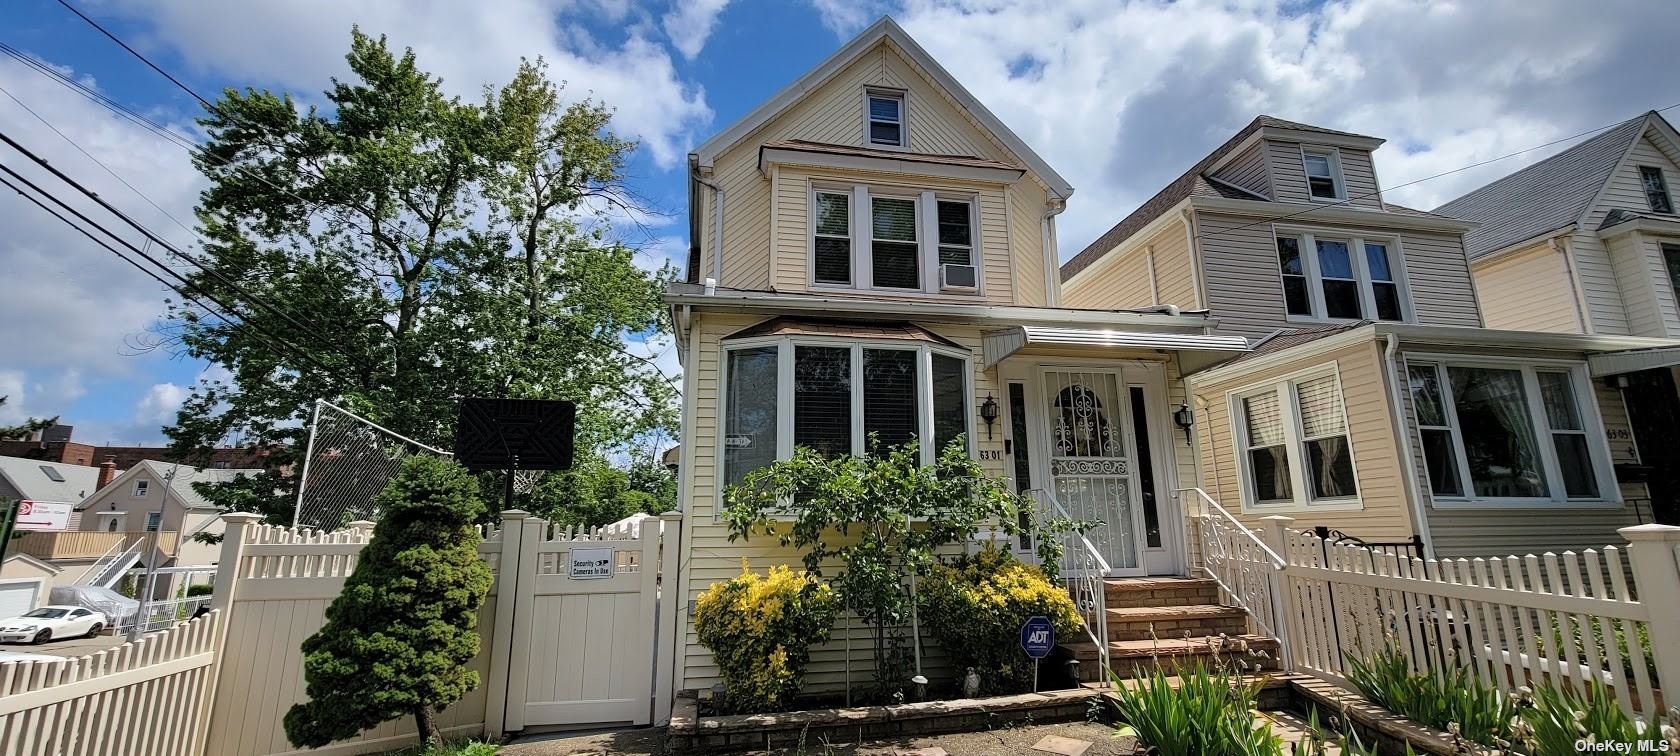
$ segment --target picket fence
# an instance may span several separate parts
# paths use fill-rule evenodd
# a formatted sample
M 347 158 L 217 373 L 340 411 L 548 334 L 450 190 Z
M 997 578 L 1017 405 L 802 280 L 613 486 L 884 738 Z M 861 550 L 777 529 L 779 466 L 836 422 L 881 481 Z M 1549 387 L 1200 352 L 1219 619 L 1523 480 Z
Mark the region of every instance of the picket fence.
M 1269 515 L 1257 534 L 1207 498 L 1196 523 L 1206 571 L 1219 583 L 1225 603 L 1247 609 L 1257 629 L 1280 640 L 1284 667 L 1348 686 L 1351 660 L 1367 658 L 1386 647 L 1400 652 L 1413 672 L 1445 674 L 1461 668 L 1485 685 L 1505 692 L 1521 686 L 1571 689 L 1584 695 L 1594 680 L 1612 693 L 1625 713 L 1642 718 L 1676 718 L 1661 692 L 1680 690 L 1680 528 L 1648 524 L 1619 530 L 1629 546 L 1498 558 L 1422 559 L 1321 539 L 1312 532 L 1291 529 L 1293 518 Z
M 116 754 L 123 756 L 173 756 L 202 753 L 207 710 L 215 680 L 215 650 L 223 617 L 215 611 L 158 634 L 83 657 L 58 661 L 29 661 L 0 664 L 0 753 L 81 756 Z

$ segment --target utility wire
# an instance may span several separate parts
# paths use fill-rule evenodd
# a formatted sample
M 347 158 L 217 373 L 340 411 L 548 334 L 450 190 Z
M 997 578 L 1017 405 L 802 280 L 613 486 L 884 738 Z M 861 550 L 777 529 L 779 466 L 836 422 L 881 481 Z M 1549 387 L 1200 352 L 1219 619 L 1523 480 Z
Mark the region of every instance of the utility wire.
M 215 107 L 206 99 L 159 66 L 154 63 L 114 34 L 76 8 L 66 0 L 58 0 L 61 5 L 76 15 L 158 73 L 195 98 L 207 109 L 215 113 Z

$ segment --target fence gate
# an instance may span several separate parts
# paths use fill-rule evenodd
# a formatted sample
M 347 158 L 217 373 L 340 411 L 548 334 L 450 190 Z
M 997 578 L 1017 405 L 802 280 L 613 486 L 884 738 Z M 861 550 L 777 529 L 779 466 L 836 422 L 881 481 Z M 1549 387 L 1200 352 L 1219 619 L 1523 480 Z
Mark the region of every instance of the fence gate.
M 638 725 L 650 723 L 655 655 L 660 523 L 656 518 L 629 532 L 600 531 L 575 532 L 533 517 L 503 531 L 502 590 L 514 600 L 498 602 L 494 646 L 507 652 L 494 662 L 488 729 L 494 736 L 498 705 L 504 718 L 500 730 L 510 732 L 533 728 L 619 723 Z M 493 700 L 503 690 L 506 700 Z

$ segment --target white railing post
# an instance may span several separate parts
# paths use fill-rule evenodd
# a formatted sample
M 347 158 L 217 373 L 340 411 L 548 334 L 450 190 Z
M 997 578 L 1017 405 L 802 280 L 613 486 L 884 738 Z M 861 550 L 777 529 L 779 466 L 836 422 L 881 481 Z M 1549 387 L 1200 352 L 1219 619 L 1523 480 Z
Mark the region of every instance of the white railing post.
M 532 513 L 514 509 L 501 512 L 500 546 L 501 551 L 497 561 L 496 590 L 496 604 L 492 630 L 490 636 L 490 663 L 487 687 L 484 737 L 498 742 L 505 734 L 506 708 L 508 693 L 510 656 L 518 582 L 523 568 L 519 558 L 522 551 L 523 522 Z
M 1680 527 L 1649 524 L 1618 529 L 1618 533 L 1629 542 L 1630 559 L 1639 602 L 1649 614 L 1648 629 L 1658 677 L 1652 687 L 1672 690 L 1680 687 L 1680 600 L 1680 554 Z
M 681 615 L 686 603 L 678 579 L 679 550 L 683 513 L 672 511 L 658 516 L 661 545 L 658 565 L 643 565 L 643 569 L 657 570 L 659 581 L 657 612 L 658 625 L 655 655 L 655 675 L 653 725 L 666 726 L 670 722 L 679 655 L 677 649 Z
M 370 538 L 376 523 L 368 520 L 359 520 L 348 523 L 347 528 L 364 542 Z
M 236 590 L 248 528 L 260 521 L 261 515 L 235 512 L 222 515 L 225 525 L 212 596 L 212 609 L 226 611 L 231 608 Z M 221 627 L 226 628 L 228 620 L 224 619 Z
M 1280 644 L 1281 663 L 1285 672 L 1294 672 L 1294 657 L 1293 628 L 1300 626 L 1296 616 L 1297 611 L 1290 587 L 1287 571 L 1291 565 L 1289 560 L 1288 537 L 1289 526 L 1293 524 L 1294 518 L 1282 515 L 1272 515 L 1261 518 L 1265 524 L 1262 529 L 1263 537 L 1270 548 L 1284 559 L 1284 565 L 1268 571 L 1268 582 L 1273 618 L 1273 631 Z

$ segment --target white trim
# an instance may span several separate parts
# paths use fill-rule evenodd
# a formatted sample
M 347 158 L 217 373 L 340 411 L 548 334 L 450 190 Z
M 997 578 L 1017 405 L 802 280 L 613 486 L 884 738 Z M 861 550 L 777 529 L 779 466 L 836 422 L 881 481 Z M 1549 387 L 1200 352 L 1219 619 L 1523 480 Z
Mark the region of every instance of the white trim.
M 1513 256 L 1552 239 L 1571 236 L 1578 230 L 1576 224 L 1572 222 L 1557 228 L 1487 252 L 1470 260 L 1470 267 L 1473 272 L 1480 268 L 1489 266 L 1507 257 Z
M 1268 514 L 1290 512 L 1358 511 L 1363 510 L 1351 421 L 1348 415 L 1339 362 L 1331 361 L 1225 391 L 1238 481 L 1240 506 L 1244 514 Z M 1299 396 L 1295 389 L 1300 383 L 1327 375 L 1334 376 L 1338 400 L 1343 414 L 1343 432 L 1356 492 L 1353 496 L 1314 501 L 1311 496 L 1306 460 L 1306 437 L 1300 415 Z M 1249 469 L 1246 418 L 1242 403 L 1244 399 L 1268 393 L 1276 393 L 1282 420 L 1293 500 L 1279 503 L 1261 503 L 1254 501 L 1250 485 L 1252 473 Z
M 1186 199 L 1195 209 L 1224 214 L 1287 221 L 1306 222 L 1347 223 L 1359 226 L 1454 233 L 1461 233 L 1479 227 L 1478 223 L 1439 216 L 1420 216 L 1335 204 L 1249 200 L 1199 195 L 1192 195 Z
M 1365 247 L 1367 243 L 1381 244 L 1385 249 L 1391 280 L 1382 283 L 1391 283 L 1396 286 L 1401 319 L 1381 322 L 1415 322 L 1417 317 L 1408 282 L 1401 236 L 1393 234 L 1343 230 L 1328 227 L 1273 224 L 1274 256 L 1277 242 L 1282 237 L 1296 238 L 1306 280 L 1311 315 L 1303 315 L 1287 312 L 1287 298 L 1285 294 L 1286 319 L 1290 322 L 1322 324 L 1352 322 L 1358 320 L 1378 320 L 1374 293 L 1377 282 L 1372 279 Z M 1323 289 L 1325 278 L 1320 264 L 1317 243 L 1321 238 L 1325 241 L 1345 242 L 1354 278 L 1333 280 L 1350 280 L 1357 285 L 1361 313 L 1357 318 L 1332 317 L 1328 315 Z M 1280 293 L 1284 292 L 1282 271 L 1280 263 L 1277 267 Z
M 908 150 L 910 146 L 909 133 L 909 99 L 907 90 L 890 88 L 870 85 L 863 88 L 862 94 L 864 101 L 862 143 L 871 148 L 895 150 Z M 876 122 L 871 107 L 873 99 L 898 102 L 898 117 L 896 123 L 899 129 L 899 139 L 897 143 L 875 142 L 871 127 Z M 890 122 L 882 120 L 884 124 Z
M 1276 141 L 1302 143 L 1350 148 L 1365 151 L 1373 151 L 1385 143 L 1384 139 L 1357 135 L 1344 135 L 1311 130 L 1304 130 L 1267 126 L 1260 129 L 1262 138 Z
M 1611 226 L 1597 230 L 1596 235 L 1601 239 L 1607 240 L 1630 233 L 1640 232 L 1668 236 L 1680 235 L 1680 216 L 1665 218 L 1654 218 L 1646 216 L 1637 216 Z
M 1339 151 L 1337 147 L 1303 143 L 1298 145 L 1309 200 L 1320 202 L 1332 202 L 1339 203 L 1351 201 L 1348 195 L 1346 181 L 1341 166 Z M 1306 170 L 1306 161 L 1309 154 L 1325 157 L 1332 184 L 1333 197 L 1319 197 L 1312 192 L 1312 175 Z
M 921 160 L 915 158 L 843 154 L 778 147 L 766 147 L 761 149 L 759 165 L 761 173 L 768 174 L 770 169 L 784 165 L 910 176 L 921 178 L 936 178 L 968 181 L 1006 186 L 1016 183 L 1026 171 L 1020 169 L 958 164 Z M 870 149 L 885 149 L 872 145 Z
M 1441 399 L 1450 424 L 1463 496 L 1437 496 L 1430 485 L 1431 509 L 1544 508 L 1617 508 L 1623 504 L 1614 472 L 1608 442 L 1602 431 L 1604 425 L 1585 360 L 1491 356 L 1407 351 L 1401 355 L 1406 364 L 1408 388 L 1413 365 L 1434 366 L 1442 393 Z M 1480 497 L 1475 495 L 1452 383 L 1446 369 L 1452 367 L 1515 370 L 1521 374 L 1531 429 L 1548 491 L 1547 497 Z M 1591 459 L 1598 496 L 1570 498 L 1567 494 L 1536 372 L 1567 373 Z M 1415 407 L 1405 421 L 1409 433 L 1421 430 Z
M 736 122 L 696 148 L 693 153 L 697 167 L 710 170 L 718 154 L 732 147 L 763 125 L 790 108 L 812 91 L 827 83 L 844 68 L 883 40 L 889 41 L 912 63 L 918 66 L 982 128 L 988 132 L 1030 167 L 1058 198 L 1065 200 L 1073 194 L 1073 187 L 958 82 L 890 17 L 883 17 L 818 65 Z
M 985 270 L 980 229 L 979 194 L 970 192 L 919 189 L 871 184 L 810 180 L 807 187 L 806 261 L 808 286 L 815 291 L 869 292 L 896 295 L 935 295 L 944 297 L 979 298 L 985 295 Z M 873 204 L 876 199 L 908 200 L 914 202 L 918 286 L 914 288 L 883 287 L 875 285 L 873 279 Z M 815 241 L 817 234 L 817 198 L 819 194 L 848 195 L 849 242 L 851 254 L 850 282 L 845 283 L 816 281 Z M 940 280 L 937 216 L 939 202 L 960 202 L 968 205 L 970 228 L 970 263 L 975 269 L 976 284 L 972 289 L 943 287 Z
M 912 318 L 922 321 L 959 321 L 987 323 L 1064 325 L 1076 327 L 1159 327 L 1200 332 L 1217 327 L 1219 320 L 1203 315 L 1173 315 L 1164 313 L 1121 310 L 1031 307 L 960 302 L 947 295 L 894 292 L 895 298 L 836 295 L 853 290 L 829 289 L 823 294 L 804 294 L 718 288 L 708 295 L 700 285 L 675 283 L 668 286 L 664 301 L 669 305 L 686 305 L 710 311 L 762 314 L 788 313 L 809 316 L 814 310 L 833 316 Z

